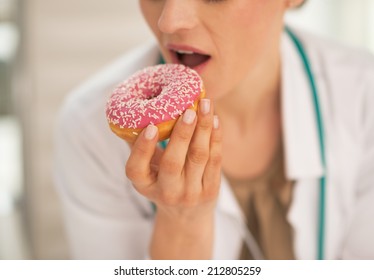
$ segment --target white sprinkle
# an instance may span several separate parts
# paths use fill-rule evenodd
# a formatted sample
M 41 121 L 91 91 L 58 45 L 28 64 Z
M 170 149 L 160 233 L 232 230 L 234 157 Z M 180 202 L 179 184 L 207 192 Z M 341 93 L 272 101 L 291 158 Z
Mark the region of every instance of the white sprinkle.
M 143 116 L 146 115 L 154 121 L 161 119 L 162 120 L 175 119 L 187 108 L 195 105 L 191 98 L 195 99 L 200 93 L 203 86 L 201 80 L 196 72 L 182 65 L 168 64 L 170 65 L 160 65 L 146 68 L 139 71 L 123 82 L 116 88 L 107 103 L 107 117 L 110 122 L 116 123 L 121 127 L 138 127 L 142 121 Z

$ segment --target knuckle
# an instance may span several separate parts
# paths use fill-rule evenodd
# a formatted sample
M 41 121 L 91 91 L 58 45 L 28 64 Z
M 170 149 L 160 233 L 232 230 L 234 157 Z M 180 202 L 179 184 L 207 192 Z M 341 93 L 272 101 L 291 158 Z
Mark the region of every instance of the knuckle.
M 217 188 L 213 186 L 208 186 L 210 187 L 206 187 L 204 191 L 204 202 L 207 202 L 212 201 L 216 199 L 218 195 L 218 188 Z
M 180 127 L 176 129 L 175 129 L 173 133 L 176 137 L 180 141 L 185 143 L 190 141 L 192 136 L 192 132 L 187 129 L 183 129 Z
M 214 167 L 220 167 L 222 162 L 222 155 L 218 153 L 216 154 L 212 154 L 209 159 L 209 164 L 213 166 Z
M 162 203 L 163 204 L 169 206 L 177 206 L 179 203 L 179 196 L 176 192 L 166 191 L 162 191 L 160 195 L 160 200 Z
M 142 173 L 135 165 L 130 162 L 128 162 L 125 167 L 125 173 L 128 178 L 132 181 L 136 180 L 137 178 L 141 178 L 142 174 Z
M 174 160 L 170 159 L 164 159 L 160 164 L 160 171 L 164 172 L 168 174 L 175 174 L 179 172 L 182 168 L 180 163 Z
M 143 196 L 148 198 L 151 197 L 151 193 L 150 188 L 145 187 L 141 187 L 136 184 L 132 183 L 132 185 L 139 194 L 143 195 Z
M 146 155 L 148 154 L 148 150 L 146 145 L 139 145 L 139 142 L 138 144 L 133 146 L 132 151 L 133 154 L 137 154 L 136 155 L 141 157 Z
M 199 122 L 198 123 L 199 130 L 200 129 L 204 131 L 208 131 L 212 129 L 212 121 L 211 119 L 204 118 Z
M 212 143 L 215 144 L 220 144 L 222 141 L 222 133 L 216 131 L 215 130 L 213 134 L 212 132 L 211 139 Z
M 194 192 L 186 192 L 183 197 L 182 203 L 184 207 L 189 208 L 194 207 L 198 204 L 199 200 L 199 194 Z
M 207 162 L 209 155 L 207 151 L 203 148 L 197 147 L 191 147 L 188 154 L 188 159 L 192 162 L 196 164 L 203 164 Z

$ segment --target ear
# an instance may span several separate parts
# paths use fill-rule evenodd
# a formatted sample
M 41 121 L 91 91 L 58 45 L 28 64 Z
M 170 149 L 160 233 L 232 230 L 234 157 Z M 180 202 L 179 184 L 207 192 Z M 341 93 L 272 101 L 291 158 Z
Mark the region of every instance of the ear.
M 285 0 L 285 2 L 286 8 L 290 9 L 291 8 L 295 8 L 301 6 L 304 2 L 304 0 Z

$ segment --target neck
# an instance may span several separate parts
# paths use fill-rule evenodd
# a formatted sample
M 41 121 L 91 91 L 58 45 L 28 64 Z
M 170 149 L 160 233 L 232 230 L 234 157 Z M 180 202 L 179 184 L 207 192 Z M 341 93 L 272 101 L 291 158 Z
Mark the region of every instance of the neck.
M 261 119 L 277 112 L 279 112 L 280 102 L 280 86 L 281 82 L 280 73 L 280 58 L 278 53 L 271 59 L 269 59 L 267 64 L 262 63 L 262 67 L 257 67 L 256 71 L 251 71 L 251 74 L 235 89 L 220 100 L 216 100 L 215 104 L 216 112 L 224 122 L 231 120 L 239 124 L 244 125 L 248 128 Z

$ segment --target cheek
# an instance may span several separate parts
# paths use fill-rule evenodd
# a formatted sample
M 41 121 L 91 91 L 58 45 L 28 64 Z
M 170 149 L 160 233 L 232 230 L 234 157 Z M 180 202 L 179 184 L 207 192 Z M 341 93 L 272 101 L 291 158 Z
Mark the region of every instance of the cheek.
M 257 69 L 259 64 L 273 49 L 277 47 L 276 42 L 279 32 L 283 28 L 282 11 L 278 1 L 274 0 L 263 0 L 255 1 L 245 0 L 242 6 L 233 8 L 227 11 L 224 16 L 215 22 L 215 28 L 211 27 L 211 31 L 215 30 L 214 37 L 215 43 L 218 52 L 214 71 L 215 75 L 207 75 L 206 79 L 208 87 L 217 95 L 222 95 L 234 88 L 254 69 Z M 217 85 L 217 79 L 220 80 L 219 89 Z
M 162 7 L 161 5 L 151 1 L 147 0 L 140 0 L 139 3 L 140 7 L 143 17 L 154 34 L 157 36 L 158 30 L 158 21 L 162 11 Z
M 246 43 L 251 45 L 263 42 L 268 38 L 276 35 L 283 25 L 283 11 L 281 1 L 271 0 L 272 1 L 264 0 L 260 0 L 258 1 L 253 1 L 251 5 L 247 4 L 236 12 L 230 20 L 233 24 L 233 31 L 237 39 L 242 39 Z
M 236 58 L 240 61 L 241 58 L 248 59 L 246 58 L 255 59 L 260 54 L 270 51 L 271 48 L 276 47 L 276 43 L 283 27 L 283 16 L 284 12 L 282 4 L 282 1 L 274 0 L 255 0 L 251 1 L 243 0 L 242 7 L 237 8 L 229 13 L 226 13 L 230 16 L 225 18 L 225 24 L 221 24 L 225 30 L 220 37 L 220 41 L 225 43 L 220 45 L 226 45 L 224 52 L 229 53 L 233 56 L 230 59 L 236 60 Z M 230 33 L 230 37 L 226 35 Z

